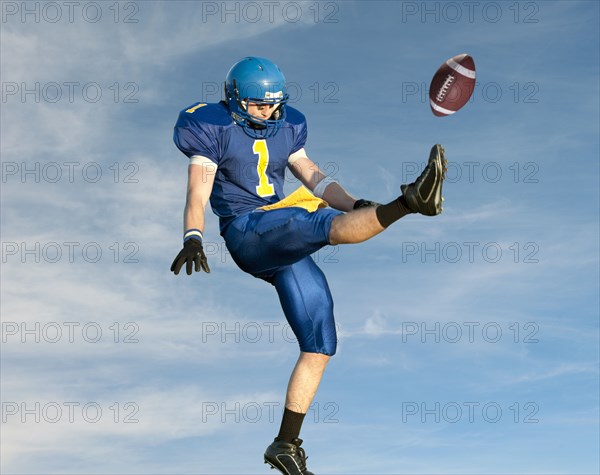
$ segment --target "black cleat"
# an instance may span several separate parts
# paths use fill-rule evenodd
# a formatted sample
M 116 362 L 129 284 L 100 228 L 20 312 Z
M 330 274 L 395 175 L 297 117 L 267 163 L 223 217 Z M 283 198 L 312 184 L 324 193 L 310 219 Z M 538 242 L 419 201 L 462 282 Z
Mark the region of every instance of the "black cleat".
M 275 438 L 274 442 L 267 448 L 264 455 L 265 463 L 270 464 L 272 468 L 278 469 L 283 475 L 315 475 L 306 469 L 306 461 L 307 457 L 303 448 L 299 447 L 304 442 L 300 439 L 296 438 L 290 443 Z
M 442 186 L 447 169 L 447 161 L 444 156 L 444 150 L 441 145 L 437 144 L 432 148 L 427 165 L 421 174 L 414 183 L 407 185 L 402 185 L 401 190 L 409 209 L 414 212 L 429 216 L 434 216 L 439 214 L 443 211 L 442 204 L 443 200 L 442 193 Z

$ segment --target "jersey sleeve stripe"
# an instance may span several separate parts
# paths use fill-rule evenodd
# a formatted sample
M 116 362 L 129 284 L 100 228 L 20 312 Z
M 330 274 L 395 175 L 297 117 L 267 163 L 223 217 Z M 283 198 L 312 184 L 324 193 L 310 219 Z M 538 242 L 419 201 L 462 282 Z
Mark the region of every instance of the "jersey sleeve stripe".
M 291 154 L 288 158 L 288 164 L 292 164 L 296 161 L 301 158 L 307 157 L 304 147 Z
M 217 165 L 211 160 L 207 157 L 200 155 L 193 155 L 190 159 L 190 164 L 193 165 L 197 165 L 210 167 L 215 170 L 217 169 Z

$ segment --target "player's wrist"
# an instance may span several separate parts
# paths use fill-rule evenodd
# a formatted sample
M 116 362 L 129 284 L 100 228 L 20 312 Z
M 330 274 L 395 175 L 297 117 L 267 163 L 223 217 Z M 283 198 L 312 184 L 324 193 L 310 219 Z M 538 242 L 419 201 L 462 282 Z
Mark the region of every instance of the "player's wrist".
M 334 183 L 338 183 L 338 186 L 339 185 L 338 181 L 334 179 L 329 176 L 325 176 L 322 180 L 317 183 L 313 190 L 313 194 L 318 197 L 323 199 L 325 192 L 326 188 L 331 184 Z
M 188 241 L 192 239 L 196 240 L 202 243 L 203 239 L 203 235 L 202 231 L 196 228 L 190 228 L 184 232 L 183 239 L 184 244 Z

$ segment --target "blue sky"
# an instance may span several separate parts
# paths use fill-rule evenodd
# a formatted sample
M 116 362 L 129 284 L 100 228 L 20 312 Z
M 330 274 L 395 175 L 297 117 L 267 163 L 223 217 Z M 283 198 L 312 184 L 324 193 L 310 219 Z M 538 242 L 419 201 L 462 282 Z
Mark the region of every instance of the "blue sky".
M 599 472 L 599 278 L 599 7 L 597 2 L 354 2 L 156 2 L 2 3 L 1 44 L 2 265 L 1 311 L 1 472 L 9 474 L 268 474 L 261 455 L 279 429 L 285 387 L 298 352 L 271 286 L 239 271 L 226 252 L 214 215 L 208 218 L 204 235 L 212 274 L 174 277 L 168 267 L 180 248 L 187 160 L 172 144 L 172 128 L 180 110 L 197 101 L 217 101 L 227 68 L 246 54 L 269 57 L 283 69 L 296 94 L 291 103 L 306 115 L 309 127 L 308 154 L 356 196 L 384 202 L 398 195 L 400 184 L 414 180 L 434 143 L 444 144 L 450 164 L 444 214 L 439 217 L 408 216 L 371 241 L 359 245 L 322 248 L 314 257 L 326 274 L 333 294 L 340 341 L 302 430 L 311 470 L 320 474 L 590 474 Z M 471 102 L 451 118 L 434 118 L 426 99 L 428 82 L 443 60 L 465 51 L 475 58 L 478 83 Z M 286 191 L 298 185 L 289 177 Z

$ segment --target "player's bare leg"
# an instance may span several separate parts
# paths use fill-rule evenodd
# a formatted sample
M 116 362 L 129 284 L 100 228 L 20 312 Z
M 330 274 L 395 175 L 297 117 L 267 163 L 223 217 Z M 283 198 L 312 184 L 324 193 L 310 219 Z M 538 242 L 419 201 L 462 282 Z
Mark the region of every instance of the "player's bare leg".
M 331 244 L 346 244 L 363 242 L 380 233 L 386 229 L 380 223 L 377 217 L 376 207 L 354 210 L 338 216 L 334 218 L 330 229 L 329 240 Z
M 289 381 L 286 399 L 284 416 L 279 435 L 267 449 L 265 453 L 265 462 L 278 469 L 281 473 L 295 475 L 314 475 L 306 469 L 306 455 L 301 445 L 302 441 L 298 436 L 302 421 L 316 393 L 324 371 L 330 357 L 325 354 L 301 352 Z
M 380 233 L 395 221 L 412 212 L 433 216 L 441 213 L 443 199 L 441 193 L 446 170 L 447 162 L 444 156 L 444 150 L 440 145 L 436 145 L 432 148 L 427 166 L 414 183 L 402 186 L 403 195 L 391 203 L 374 207 L 357 209 L 342 215 L 336 216 L 332 222 L 329 238 L 331 244 L 342 244 L 362 242 Z
M 324 371 L 330 357 L 323 354 L 301 352 L 289 381 L 286 398 L 285 407 L 292 411 L 305 414 L 308 410 L 316 393 Z

